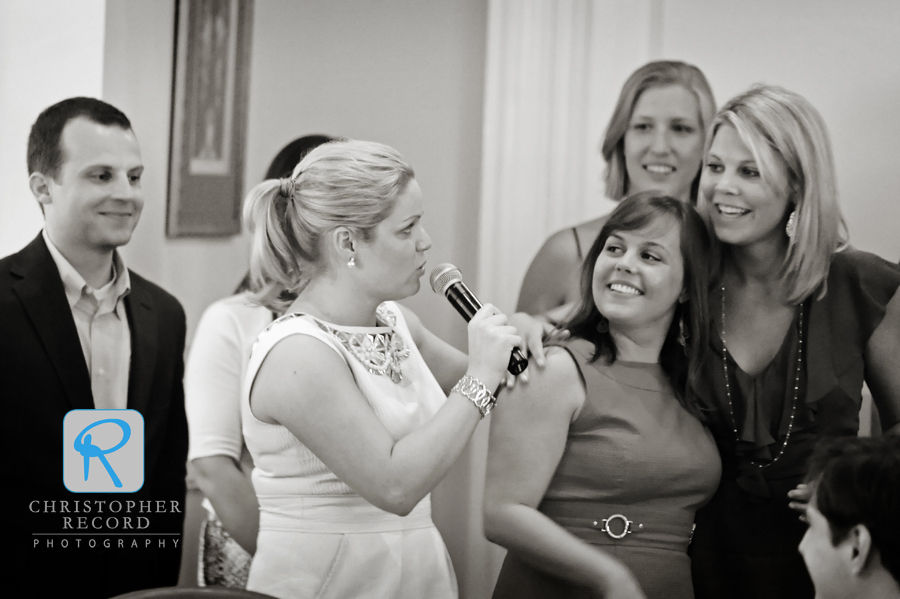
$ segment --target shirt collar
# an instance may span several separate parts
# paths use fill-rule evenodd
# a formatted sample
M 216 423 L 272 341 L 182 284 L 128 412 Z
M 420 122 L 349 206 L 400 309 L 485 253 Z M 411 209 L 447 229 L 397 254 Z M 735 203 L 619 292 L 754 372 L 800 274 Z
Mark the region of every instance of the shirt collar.
M 55 263 L 59 272 L 70 308 L 74 307 L 86 289 L 89 294 L 97 292 L 88 285 L 86 281 L 62 254 L 49 237 L 45 228 L 42 232 L 42 236 Z M 114 278 L 111 285 L 107 296 L 116 298 L 116 304 L 130 292 L 130 275 L 119 252 L 113 251 L 113 268 Z

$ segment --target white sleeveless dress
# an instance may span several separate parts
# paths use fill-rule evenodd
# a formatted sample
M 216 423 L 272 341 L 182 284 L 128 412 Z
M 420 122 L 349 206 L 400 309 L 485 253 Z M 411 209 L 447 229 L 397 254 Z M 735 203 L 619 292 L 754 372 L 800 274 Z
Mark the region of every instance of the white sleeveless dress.
M 398 440 L 428 420 L 447 399 L 412 340 L 402 313 L 392 301 L 378 307 L 379 327 L 344 327 L 324 322 L 307 315 L 289 314 L 273 322 L 259 337 L 253 349 L 242 396 L 243 433 L 255 466 L 251 477 L 260 503 L 260 530 L 246 588 L 281 598 L 316 599 L 457 598 L 456 576 L 442 538 L 432 522 L 430 496 L 426 496 L 407 516 L 401 517 L 375 507 L 346 485 L 285 427 L 257 421 L 250 410 L 249 393 L 258 370 L 270 350 L 283 338 L 296 334 L 309 335 L 328 345 L 346 361 L 358 386 L 382 424 Z

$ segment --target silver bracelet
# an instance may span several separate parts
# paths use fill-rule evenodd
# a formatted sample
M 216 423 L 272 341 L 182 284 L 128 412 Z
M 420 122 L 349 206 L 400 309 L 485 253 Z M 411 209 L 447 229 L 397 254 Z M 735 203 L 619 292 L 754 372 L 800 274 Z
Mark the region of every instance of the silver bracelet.
M 455 385 L 450 392 L 457 392 L 464 396 L 474 403 L 479 410 L 482 419 L 491 412 L 497 400 L 496 396 L 478 379 L 469 375 L 464 375 Z

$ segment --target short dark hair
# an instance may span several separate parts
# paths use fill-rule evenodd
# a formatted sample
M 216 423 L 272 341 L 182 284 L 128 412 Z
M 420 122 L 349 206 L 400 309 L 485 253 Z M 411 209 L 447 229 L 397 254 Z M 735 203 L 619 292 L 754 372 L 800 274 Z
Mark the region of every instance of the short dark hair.
M 810 460 L 807 480 L 814 489 L 815 506 L 828 521 L 832 545 L 836 545 L 845 540 L 853 527 L 860 524 L 866 526 L 883 565 L 896 581 L 900 582 L 900 474 L 900 437 L 887 435 L 883 437 L 849 437 L 826 439 L 820 442 Z
M 265 175 L 265 179 L 277 179 L 290 177 L 294 169 L 308 152 L 320 145 L 335 140 L 331 136 L 319 134 L 313 134 L 304 136 L 294 140 L 281 149 L 272 161 Z
M 116 126 L 126 130 L 131 130 L 131 123 L 124 113 L 110 104 L 94 98 L 84 97 L 73 97 L 54 104 L 41 112 L 31 129 L 28 141 L 27 154 L 28 175 L 39 172 L 56 179 L 63 161 L 61 142 L 62 133 L 67 123 L 74 118 L 82 117 L 101 125 Z
M 680 225 L 681 233 L 680 247 L 684 266 L 684 284 L 689 296 L 687 301 L 678 305 L 660 355 L 660 364 L 670 381 L 677 396 L 684 406 L 696 415 L 698 409 L 686 399 L 688 385 L 696 385 L 708 342 L 708 294 L 710 238 L 703 220 L 691 205 L 657 191 L 644 191 L 625 198 L 610 215 L 584 260 L 581 276 L 581 297 L 578 309 L 565 327 L 574 335 L 594 342 L 595 350 L 592 361 L 605 357 L 610 364 L 616 360 L 616 348 L 614 340 L 608 331 L 599 331 L 598 326 L 604 318 L 597 308 L 593 298 L 592 285 L 595 264 L 610 235 L 617 232 L 638 230 L 663 216 L 670 216 Z M 686 348 L 679 343 L 679 322 L 683 319 L 688 331 Z

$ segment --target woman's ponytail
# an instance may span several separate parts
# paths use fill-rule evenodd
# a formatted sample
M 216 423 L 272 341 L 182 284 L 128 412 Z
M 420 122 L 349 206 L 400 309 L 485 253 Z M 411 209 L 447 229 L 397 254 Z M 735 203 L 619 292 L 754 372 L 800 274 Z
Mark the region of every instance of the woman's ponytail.
M 290 179 L 281 180 L 271 179 L 260 183 L 251 190 L 245 201 L 243 216 L 252 234 L 250 265 L 251 290 L 248 296 L 273 311 L 280 314 L 288 308 L 293 300 L 283 297 L 285 291 L 295 293 L 302 283 L 303 269 L 300 261 L 305 253 L 296 241 L 294 218 L 295 209 L 292 198 L 284 195 L 286 188 L 283 182 Z

